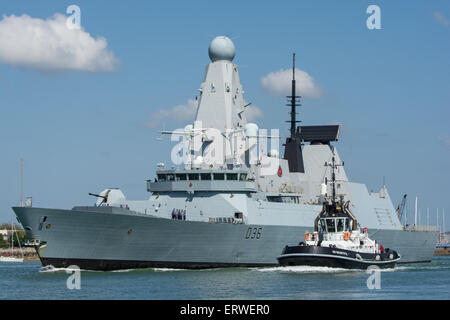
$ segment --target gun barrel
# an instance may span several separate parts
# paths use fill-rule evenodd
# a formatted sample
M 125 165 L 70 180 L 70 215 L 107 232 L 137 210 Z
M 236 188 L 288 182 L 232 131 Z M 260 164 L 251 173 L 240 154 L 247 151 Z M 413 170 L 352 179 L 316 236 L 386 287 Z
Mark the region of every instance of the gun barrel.
M 89 195 L 102 198 L 105 199 L 107 198 L 104 196 L 102 196 L 97 194 L 89 193 Z

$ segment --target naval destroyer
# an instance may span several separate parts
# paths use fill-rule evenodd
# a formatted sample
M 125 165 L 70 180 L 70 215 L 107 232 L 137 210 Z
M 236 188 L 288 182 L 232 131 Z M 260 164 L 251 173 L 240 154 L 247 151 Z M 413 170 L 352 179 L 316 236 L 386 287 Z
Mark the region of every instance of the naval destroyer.
M 158 164 L 155 176 L 147 180 L 148 200 L 128 200 L 120 189 L 107 189 L 98 194 L 95 205 L 62 209 L 27 207 L 12 207 L 17 218 L 34 244 L 42 264 L 57 267 L 76 265 L 83 269 L 107 270 L 154 267 L 185 268 L 205 268 L 235 266 L 269 266 L 278 264 L 277 259 L 285 246 L 297 245 L 307 230 L 311 229 L 329 191 L 325 182 L 330 176 L 330 169 L 323 165 L 334 157 L 337 162 L 342 162 L 336 147 L 341 125 L 297 126 L 296 111 L 300 97 L 296 95 L 294 77 L 292 81 L 292 94 L 287 98 L 290 109 L 290 135 L 285 139 L 283 156 L 278 150 L 279 134 L 276 130 L 260 130 L 256 124 L 247 122 L 249 105 L 244 98 L 237 65 L 232 62 L 235 56 L 235 46 L 229 38 L 221 36 L 214 38 L 209 47 L 210 62 L 207 66 L 204 79 L 199 90 L 195 119 L 182 130 L 161 132 L 176 137 L 180 140 L 172 153 L 173 165 Z M 395 248 L 402 257 L 401 263 L 431 261 L 439 233 L 432 230 L 422 231 L 402 226 L 385 185 L 376 193 L 369 192 L 364 184 L 348 180 L 344 167 L 336 169 L 337 193 L 348 201 L 351 211 L 358 217 L 359 227 L 367 228 L 370 237 L 374 237 L 386 247 Z

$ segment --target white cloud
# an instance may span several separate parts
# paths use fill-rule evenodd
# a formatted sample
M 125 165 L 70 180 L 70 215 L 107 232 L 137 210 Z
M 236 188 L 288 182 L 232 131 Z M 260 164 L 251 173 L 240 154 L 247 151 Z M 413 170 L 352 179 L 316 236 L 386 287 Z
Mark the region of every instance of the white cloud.
M 150 117 L 150 121 L 146 122 L 144 125 L 149 128 L 154 128 L 162 126 L 165 121 L 172 122 L 180 123 L 193 122 L 196 114 L 197 106 L 198 101 L 193 99 L 189 99 L 186 104 L 177 105 L 169 109 L 160 109 L 155 112 L 151 113 Z M 245 108 L 246 117 L 248 121 L 252 121 L 263 118 L 264 116 L 260 108 L 250 105 Z
M 31 17 L 25 14 L 18 16 L 4 16 L 0 23 L 0 63 L 10 64 L 16 66 L 26 67 L 43 71 L 75 70 L 92 72 L 107 71 L 113 71 L 117 66 L 118 60 L 111 51 L 107 50 L 107 42 L 105 38 L 101 37 L 94 38 L 83 29 L 68 29 L 66 22 L 68 17 L 57 13 L 52 17 L 45 20 Z
M 291 94 L 292 73 L 292 69 L 285 69 L 277 72 L 272 72 L 261 78 L 261 82 L 264 89 L 269 93 L 276 96 L 287 96 Z M 315 83 L 314 79 L 307 73 L 301 70 L 296 68 L 295 70 L 296 86 L 296 95 L 300 95 L 303 97 L 312 98 L 316 98 L 322 95 L 322 91 Z
M 245 108 L 245 112 L 247 117 L 247 121 L 253 121 L 264 118 L 263 111 L 262 113 L 261 109 L 255 106 L 251 105 L 250 105 Z
M 161 109 L 157 111 L 152 113 L 150 116 L 151 120 L 144 124 L 146 127 L 153 128 L 160 126 L 166 120 L 178 122 L 193 122 L 195 115 L 197 107 L 197 101 L 193 99 L 189 99 L 186 104 L 177 105 L 169 109 Z
M 433 15 L 436 21 L 441 24 L 445 26 L 446 26 L 450 25 L 450 20 L 446 18 L 444 14 L 440 12 L 433 12 Z

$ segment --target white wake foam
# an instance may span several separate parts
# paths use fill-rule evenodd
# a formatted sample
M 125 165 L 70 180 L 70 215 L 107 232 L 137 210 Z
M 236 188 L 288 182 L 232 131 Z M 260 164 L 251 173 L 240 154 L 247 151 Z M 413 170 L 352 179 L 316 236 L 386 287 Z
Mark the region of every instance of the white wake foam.
M 69 268 L 57 268 L 51 265 L 46 265 L 48 266 L 44 266 L 39 269 L 39 272 L 43 273 L 47 273 L 67 271 L 77 271 L 81 269 Z
M 269 272 L 302 273 L 331 273 L 348 272 L 363 271 L 361 270 L 354 269 L 336 268 L 327 267 L 309 266 L 278 266 L 280 267 L 259 268 L 253 269 L 262 272 Z

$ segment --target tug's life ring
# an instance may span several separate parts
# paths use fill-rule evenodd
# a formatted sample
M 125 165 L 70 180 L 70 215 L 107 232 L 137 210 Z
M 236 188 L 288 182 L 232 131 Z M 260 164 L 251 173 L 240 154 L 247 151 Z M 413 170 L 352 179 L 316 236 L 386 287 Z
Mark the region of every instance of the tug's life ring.
M 310 238 L 310 233 L 306 232 L 305 235 L 305 239 L 307 242 Z
M 362 231 L 363 231 L 363 233 L 367 232 L 368 230 L 367 226 L 366 228 L 365 226 Z

